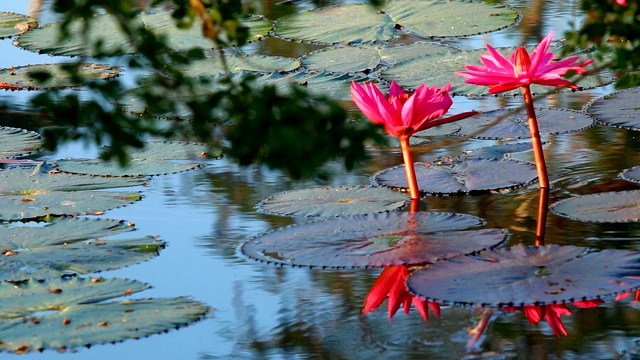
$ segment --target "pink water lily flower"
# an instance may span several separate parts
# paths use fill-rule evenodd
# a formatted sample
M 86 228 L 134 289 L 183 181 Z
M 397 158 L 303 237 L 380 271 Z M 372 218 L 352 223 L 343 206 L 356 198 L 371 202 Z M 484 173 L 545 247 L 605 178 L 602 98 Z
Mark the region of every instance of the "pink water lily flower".
M 552 30 L 538 45 L 530 55 L 524 47 L 519 47 L 508 59 L 490 45 L 486 45 L 489 55 L 484 55 L 480 57 L 484 66 L 465 65 L 467 72 L 456 72 L 455 74 L 466 78 L 466 83 L 488 86 L 491 94 L 507 91 L 534 84 L 578 89 L 578 86 L 563 78 L 570 71 L 579 74 L 586 72 L 585 66 L 593 62 L 593 60 L 588 60 L 581 62 L 575 62 L 580 58 L 577 56 L 554 62 L 554 54 L 548 50 L 554 34 Z

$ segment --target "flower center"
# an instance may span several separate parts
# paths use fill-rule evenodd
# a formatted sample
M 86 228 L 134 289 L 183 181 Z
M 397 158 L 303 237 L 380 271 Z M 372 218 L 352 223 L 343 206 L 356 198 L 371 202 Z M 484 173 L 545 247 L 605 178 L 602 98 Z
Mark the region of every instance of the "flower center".
M 517 76 L 528 71 L 531 66 L 531 61 L 529 55 L 524 47 L 520 47 L 515 51 L 514 68 L 514 75 Z

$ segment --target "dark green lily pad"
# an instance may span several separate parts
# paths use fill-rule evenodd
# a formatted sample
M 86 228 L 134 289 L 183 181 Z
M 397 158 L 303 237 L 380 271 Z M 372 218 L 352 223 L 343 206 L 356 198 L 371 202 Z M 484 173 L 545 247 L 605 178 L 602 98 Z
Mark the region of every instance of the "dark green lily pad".
M 640 166 L 637 166 L 632 168 L 624 170 L 620 175 L 621 178 L 628 181 L 640 184 Z
M 59 63 L 57 64 L 48 64 L 30 65 L 5 69 L 0 70 L 0 83 L 8 84 L 12 86 L 9 90 L 39 90 L 72 87 L 77 87 L 83 85 L 72 80 L 69 71 L 65 70 L 68 65 Z M 81 64 L 79 68 L 78 75 L 85 81 L 107 80 L 114 77 L 118 76 L 122 70 L 121 68 L 98 64 Z M 45 79 L 38 76 L 48 74 Z
M 38 151 L 42 146 L 43 141 L 41 135 L 35 132 L 17 128 L 7 127 L 0 127 L 0 159 L 16 158 L 30 155 Z
M 276 26 L 276 35 L 282 37 L 295 40 L 331 44 L 355 44 L 390 41 L 397 36 L 396 28 L 400 26 L 415 35 L 425 37 L 467 36 L 503 29 L 514 24 L 519 17 L 518 12 L 510 7 L 493 5 L 482 2 L 463 1 L 411 0 L 390 0 L 379 10 L 367 4 L 350 4 L 326 7 L 291 15 L 279 20 Z
M 286 216 L 326 217 L 373 213 L 396 210 L 406 205 L 409 199 L 405 196 L 389 189 L 366 186 L 344 186 L 340 187 L 315 188 L 281 192 L 263 200 L 256 206 L 259 211 L 270 214 Z
M 163 141 L 145 142 L 145 149 L 130 151 L 130 164 L 123 168 L 116 163 L 108 162 L 98 159 L 69 159 L 57 161 L 58 169 L 64 172 L 77 174 L 126 177 L 153 176 L 171 174 L 195 169 L 203 165 L 199 163 L 186 163 L 166 160 L 191 160 L 209 158 L 207 145 L 196 143 Z M 222 155 L 218 153 L 213 155 Z
M 238 72 L 249 71 L 262 73 L 283 72 L 289 72 L 298 69 L 301 65 L 300 60 L 279 56 L 255 55 L 236 56 L 232 55 L 225 55 L 226 63 L 230 72 Z M 211 56 L 202 60 L 196 61 L 181 69 L 185 76 L 190 77 L 212 76 L 225 74 L 225 70 L 219 56 Z
M 100 301 L 131 294 L 150 288 L 147 284 L 125 279 L 85 279 L 81 278 L 63 279 L 58 278 L 45 281 L 30 280 L 16 285 L 7 282 L 0 284 L 0 312 L 0 316 L 3 320 L 0 326 L 0 350 L 21 354 L 36 351 L 50 350 L 65 351 L 79 347 L 110 343 L 139 338 L 187 325 L 202 318 L 208 311 L 207 307 L 195 301 L 183 298 L 176 298 L 133 300 L 119 302 L 95 303 Z
M 585 107 L 585 111 L 594 117 L 598 122 L 608 126 L 638 131 L 640 131 L 640 118 L 637 113 L 640 108 L 640 87 L 636 87 L 618 91 L 601 97 L 593 101 Z
M 438 262 L 414 273 L 407 279 L 407 285 L 410 292 L 431 301 L 435 301 L 439 303 L 469 306 L 490 306 L 494 307 L 539 305 L 565 303 L 583 300 L 590 300 L 606 296 L 632 291 L 640 288 L 640 279 L 630 273 L 639 274 L 640 253 L 620 250 L 607 250 L 595 252 L 587 248 L 553 245 L 537 247 L 527 247 L 520 244 L 513 247 L 482 252 L 474 256 L 459 257 L 447 262 Z
M 607 192 L 574 197 L 563 200 L 552 205 L 549 209 L 555 214 L 576 220 L 588 222 L 605 223 L 615 223 L 636 222 L 640 221 L 640 190 L 633 191 L 611 192 Z
M 509 140 L 530 138 L 530 133 L 528 125 L 528 118 L 525 110 L 516 111 L 516 109 L 498 109 L 492 111 L 481 113 L 465 119 L 455 122 L 462 128 L 454 134 L 465 136 L 472 136 L 479 139 L 504 140 Z M 564 109 L 542 108 L 535 108 L 540 135 L 571 133 L 584 130 L 594 125 L 594 119 L 582 112 L 568 110 Z
M 482 65 L 480 55 L 488 55 L 487 49 L 465 50 L 460 49 L 444 53 L 436 53 L 410 59 L 382 71 L 381 76 L 385 79 L 396 82 L 403 87 L 415 89 L 423 83 L 440 86 L 452 82 L 452 93 L 456 95 L 481 96 L 490 96 L 488 87 L 465 83 L 465 78 L 455 75 L 454 72 L 465 70 L 465 65 Z M 583 89 L 588 89 L 608 84 L 614 81 L 613 77 L 594 74 L 585 77 L 575 83 Z M 533 94 L 543 94 L 549 92 L 572 91 L 566 88 L 555 88 L 531 84 L 531 90 Z M 517 49 L 511 46 L 510 48 L 498 48 L 497 50 L 508 57 Z M 521 91 L 518 89 L 498 94 L 498 96 L 508 96 L 521 95 Z M 549 50 L 557 55 L 559 59 L 562 51 L 562 47 L 554 47 Z M 585 53 L 579 54 L 584 61 L 592 57 L 589 53 Z M 533 47 L 528 47 L 528 51 L 532 51 Z
M 27 226 L 33 223 L 19 226 L 15 223 L 0 225 L 0 254 L 4 255 L 0 264 L 0 280 L 18 281 L 29 278 L 36 278 L 40 279 L 58 276 L 71 272 L 83 274 L 116 269 L 145 261 L 158 255 L 158 251 L 164 247 L 165 243 L 153 237 L 105 240 L 101 238 L 133 230 L 133 227 L 113 220 L 92 220 L 73 218 L 61 218 L 53 220 L 48 226 Z
M 257 79 L 256 83 L 259 85 L 274 85 L 285 94 L 292 83 L 303 87 L 312 94 L 320 96 L 321 95 L 329 97 L 334 100 L 343 101 L 351 101 L 351 95 L 350 89 L 352 81 L 361 82 L 369 79 L 363 76 L 334 73 L 309 71 L 311 72 L 299 72 L 285 75 L 277 73 L 268 74 Z M 378 86 L 383 92 L 387 91 L 385 86 Z
M 497 246 L 504 242 L 509 235 L 502 229 L 460 230 L 466 228 L 480 226 L 483 222 L 478 218 L 468 215 L 448 213 L 407 213 L 389 212 L 364 215 L 342 216 L 294 225 L 257 235 L 241 245 L 241 252 L 253 259 L 282 266 L 284 265 L 327 268 L 358 268 L 421 264 L 428 263 Z
M 537 178 L 537 172 L 534 164 L 511 160 L 473 159 L 460 160 L 454 159 L 448 162 L 415 163 L 414 166 L 421 194 L 434 195 L 472 195 L 522 187 L 534 182 Z M 373 175 L 371 180 L 375 186 L 383 186 L 404 191 L 408 190 L 404 165 L 383 170 Z
M 37 26 L 37 20 L 33 18 L 20 14 L 13 13 L 9 12 L 0 12 L 0 39 L 17 35 L 21 34 Z

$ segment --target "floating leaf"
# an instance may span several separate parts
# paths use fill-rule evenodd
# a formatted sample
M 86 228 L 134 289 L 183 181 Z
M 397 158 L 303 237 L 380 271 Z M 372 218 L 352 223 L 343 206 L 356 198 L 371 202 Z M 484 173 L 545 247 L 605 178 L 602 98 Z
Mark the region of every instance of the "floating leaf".
M 94 303 L 104 300 L 134 293 L 149 288 L 147 284 L 125 279 L 111 279 L 95 281 L 79 278 L 65 279 L 52 279 L 45 281 L 32 280 L 16 285 L 7 282 L 0 284 L 0 315 L 3 320 L 0 326 L 0 350 L 22 354 L 32 351 L 54 350 L 63 351 L 79 347 L 136 339 L 169 330 L 199 320 L 209 310 L 205 306 L 197 302 L 183 298 L 152 299 L 105 303 Z M 18 297 L 20 302 L 14 301 Z
M 287 90 L 293 83 L 303 87 L 312 94 L 317 95 L 323 95 L 329 97 L 334 100 L 351 101 L 350 88 L 352 81 L 360 82 L 366 79 L 364 76 L 350 75 L 322 72 L 299 72 L 285 75 L 275 73 L 263 76 L 257 79 L 257 85 L 275 85 L 280 90 L 286 93 Z M 380 86 L 381 91 L 385 91 L 386 87 Z
M 638 117 L 638 112 L 640 100 L 640 87 L 636 87 L 618 91 L 611 94 L 605 95 L 593 101 L 584 108 L 586 112 L 596 118 L 597 121 L 605 125 L 632 130 L 640 131 L 640 117 Z
M 42 147 L 42 136 L 35 132 L 17 128 L 7 127 L 0 127 L 0 159 L 21 157 L 33 154 Z
M 504 5 L 500 6 L 492 5 L 482 2 L 465 1 L 409 0 L 387 1 L 379 11 L 368 4 L 350 4 L 320 8 L 291 15 L 279 20 L 276 27 L 276 35 L 289 39 L 331 44 L 355 44 L 390 41 L 397 36 L 395 29 L 400 26 L 415 35 L 426 37 L 467 36 L 503 29 L 514 24 L 520 16 L 517 11 Z
M 497 249 L 482 252 L 474 256 L 459 257 L 446 262 L 438 262 L 414 273 L 406 280 L 409 291 L 428 300 L 446 304 L 493 307 L 538 305 L 566 303 L 582 300 L 589 300 L 630 291 L 640 288 L 640 279 L 636 278 L 640 271 L 640 253 L 620 250 L 607 250 L 595 252 L 587 248 L 554 245 L 535 247 L 528 247 L 520 244 L 511 248 Z
M 581 221 L 602 223 L 606 222 L 613 223 L 636 222 L 640 221 L 640 190 L 633 191 L 609 192 L 580 196 L 569 198 L 553 204 L 550 208 L 551 211 L 558 215 Z
M 281 192 L 261 201 L 257 206 L 258 210 L 265 213 L 286 216 L 301 216 L 326 217 L 373 213 L 394 210 L 405 206 L 408 201 L 408 197 L 388 189 L 365 186 L 333 187 L 295 190 L 293 191 Z
M 0 12 L 0 39 L 21 34 L 37 26 L 37 20 L 33 18 L 20 14 L 13 13 L 9 12 Z
M 475 194 L 506 189 L 513 189 L 528 185 L 536 180 L 537 172 L 533 164 L 511 160 L 472 159 L 456 160 L 448 162 L 415 163 L 415 170 L 421 194 L 440 195 L 454 195 Z M 373 175 L 372 182 L 377 186 L 384 186 L 404 191 L 408 189 L 404 165 L 383 170 Z
M 9 90 L 38 90 L 81 86 L 82 84 L 72 79 L 67 64 L 48 64 L 30 65 L 0 70 L 0 83 L 8 84 L 12 86 Z M 78 70 L 78 75 L 82 80 L 87 81 L 106 80 L 118 76 L 122 69 L 117 67 L 99 64 L 81 64 Z
M 381 59 L 378 48 L 359 46 L 361 47 L 347 46 L 342 47 L 332 48 L 322 50 L 305 55 L 302 60 L 302 64 L 309 70 L 324 71 L 331 71 L 343 73 L 362 72 L 375 69 L 380 63 Z
M 530 132 L 528 126 L 528 118 L 525 110 L 516 111 L 515 109 L 498 109 L 492 111 L 484 112 L 456 122 L 461 128 L 456 134 L 464 136 L 471 136 L 481 139 L 506 140 L 521 139 L 530 137 Z M 589 116 L 581 112 L 564 109 L 540 108 L 536 108 L 536 112 L 540 135 L 570 133 L 584 130 L 594 125 L 594 120 Z
M 177 162 L 168 160 L 180 160 L 209 158 L 208 149 L 204 144 L 181 142 L 158 141 L 154 142 L 147 142 L 144 149 L 130 152 L 130 163 L 125 167 L 121 167 L 117 163 L 109 162 L 98 159 L 75 159 L 57 160 L 59 170 L 70 173 L 92 175 L 129 177 L 161 175 L 176 173 L 197 168 L 202 164 Z
M 501 160 L 509 157 L 510 154 L 529 151 L 532 151 L 532 146 L 530 142 L 522 142 L 520 143 L 515 143 L 496 145 L 486 147 L 482 147 L 477 149 L 465 151 L 465 157 L 469 157 L 491 159 Z
M 632 168 L 624 170 L 621 174 L 620 177 L 625 180 L 636 183 L 640 183 L 640 166 L 637 166 Z
M 289 72 L 298 69 L 301 65 L 300 60 L 279 56 L 255 55 L 236 56 L 226 55 L 225 58 L 229 72 L 237 72 L 248 71 L 264 73 L 281 72 Z M 225 74 L 225 68 L 223 67 L 219 56 L 212 56 L 204 59 L 192 62 L 189 66 L 180 68 L 184 75 L 188 77 L 195 77 L 219 75 Z
M 429 263 L 437 260 L 474 252 L 486 248 L 497 246 L 506 240 L 507 234 L 501 229 L 460 230 L 482 224 L 480 219 L 469 215 L 446 213 L 406 213 L 391 212 L 365 215 L 342 216 L 294 225 L 261 234 L 248 240 L 240 247 L 244 254 L 254 259 L 278 265 L 284 265 L 333 268 L 354 268 Z
M 0 226 L 0 255 L 4 255 L 0 264 L 0 280 L 18 281 L 29 278 L 36 278 L 40 279 L 58 276 L 71 272 L 83 274 L 108 270 L 112 270 L 142 262 L 158 255 L 158 251 L 164 247 L 165 243 L 152 237 L 104 240 L 102 237 L 130 231 L 134 228 L 115 221 L 62 218 L 52 221 L 51 225 L 34 227 L 30 226 L 17 226 L 13 223 Z

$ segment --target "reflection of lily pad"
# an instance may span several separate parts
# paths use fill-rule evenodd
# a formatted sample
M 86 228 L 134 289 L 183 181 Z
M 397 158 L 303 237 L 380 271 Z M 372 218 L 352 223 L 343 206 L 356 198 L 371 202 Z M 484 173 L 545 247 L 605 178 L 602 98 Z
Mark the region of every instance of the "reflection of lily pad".
M 0 39 L 21 34 L 37 26 L 37 20 L 33 18 L 20 14 L 13 13 L 9 12 L 0 12 Z
M 183 326 L 198 320 L 209 310 L 198 302 L 182 298 L 152 299 L 102 303 L 97 302 L 130 294 L 147 289 L 148 285 L 133 280 L 121 279 L 85 279 L 81 278 L 63 279 L 58 278 L 45 281 L 31 280 L 17 285 L 7 282 L 0 284 L 0 316 L 3 320 L 0 326 L 0 350 L 22 354 L 33 351 L 53 350 L 64 351 L 79 347 L 136 339 Z
M 331 44 L 344 43 L 365 43 L 389 41 L 398 35 L 395 30 L 398 25 L 416 35 L 426 37 L 465 36 L 498 30 L 514 24 L 519 16 L 517 11 L 505 6 L 497 6 L 481 2 L 465 1 L 408 0 L 387 1 L 379 10 L 367 4 L 350 4 L 326 7 L 291 15 L 279 20 L 276 27 L 276 35 L 290 39 Z
M 384 266 L 427 263 L 496 246 L 506 240 L 507 234 L 501 229 L 460 230 L 481 225 L 481 220 L 473 216 L 449 213 L 405 213 L 391 212 L 365 215 L 342 216 L 294 225 L 261 234 L 246 241 L 241 247 L 243 253 L 254 259 L 279 265 L 339 268 L 378 267 Z
M 72 87 L 83 85 L 71 79 L 69 64 L 48 64 L 30 65 L 0 70 L 0 83 L 10 84 L 13 90 L 33 90 Z M 120 68 L 99 64 L 81 64 L 78 69 L 78 76 L 82 79 L 86 81 L 107 80 L 117 76 L 122 72 Z
M 640 166 L 638 166 L 631 168 L 627 169 L 621 173 L 620 177 L 625 180 L 636 183 L 640 183 Z
M 640 189 L 635 191 L 609 192 L 580 196 L 575 197 L 563 200 L 554 204 L 550 208 L 551 211 L 558 215 L 581 221 L 602 223 L 603 222 L 619 223 L 628 222 L 636 222 L 640 221 Z
M 110 176 L 123 176 L 127 177 L 160 175 L 169 174 L 190 170 L 200 167 L 202 164 L 194 163 L 186 163 L 166 160 L 177 160 L 200 159 L 209 157 L 206 145 L 195 143 L 160 141 L 147 142 L 144 149 L 130 152 L 130 163 L 125 167 L 121 167 L 117 163 L 104 161 L 99 159 L 66 159 L 57 161 L 58 168 L 62 171 L 70 173 L 79 174 Z
M 464 136 L 471 135 L 476 138 L 483 139 L 508 140 L 529 138 L 530 134 L 527 115 L 525 109 L 517 112 L 513 109 L 499 109 L 478 114 L 456 122 L 461 128 L 456 134 Z M 594 125 L 594 120 L 589 116 L 581 112 L 573 111 L 564 109 L 538 108 L 536 112 L 540 135 L 555 134 L 560 134 L 581 131 Z
M 638 114 L 640 99 L 640 87 L 636 87 L 618 91 L 604 96 L 595 100 L 585 107 L 586 112 L 595 117 L 597 121 L 605 125 L 632 130 L 640 131 L 640 117 Z
M 29 131 L 23 129 L 7 127 L 0 127 L 0 159 L 19 157 L 29 155 L 41 148 L 42 144 L 42 139 L 41 135 L 35 132 Z
M 164 242 L 151 237 L 104 240 L 100 237 L 117 234 L 134 229 L 115 221 L 92 220 L 68 218 L 61 218 L 44 227 L 0 227 L 0 249 L 3 259 L 0 263 L 0 280 L 20 280 L 28 278 L 47 278 L 61 275 L 70 272 L 85 274 L 93 272 L 117 269 L 147 260 L 158 255 L 158 250 L 164 247 Z
M 554 245 L 537 247 L 528 247 L 520 244 L 513 247 L 481 252 L 475 256 L 459 257 L 447 262 L 438 262 L 414 273 L 406 280 L 409 291 L 429 300 L 447 304 L 492 306 L 496 307 L 538 305 L 561 303 L 593 299 L 634 290 L 640 287 L 640 279 L 634 276 L 626 277 L 632 273 L 638 274 L 640 259 L 640 253 L 618 250 L 608 250 L 594 252 L 587 248 Z
M 326 217 L 373 213 L 394 210 L 406 205 L 408 198 L 403 195 L 389 189 L 366 186 L 353 186 L 351 187 L 340 187 L 326 188 L 304 189 L 279 193 L 261 201 L 257 206 L 260 211 L 271 214 L 287 216 L 303 216 Z
M 534 164 L 510 160 L 470 159 L 448 162 L 414 163 L 419 188 L 422 194 L 439 195 L 443 194 L 452 195 L 476 194 L 485 192 L 519 188 L 535 181 L 538 176 Z M 383 170 L 373 175 L 372 182 L 378 186 L 384 186 L 404 191 L 408 189 L 404 165 Z

